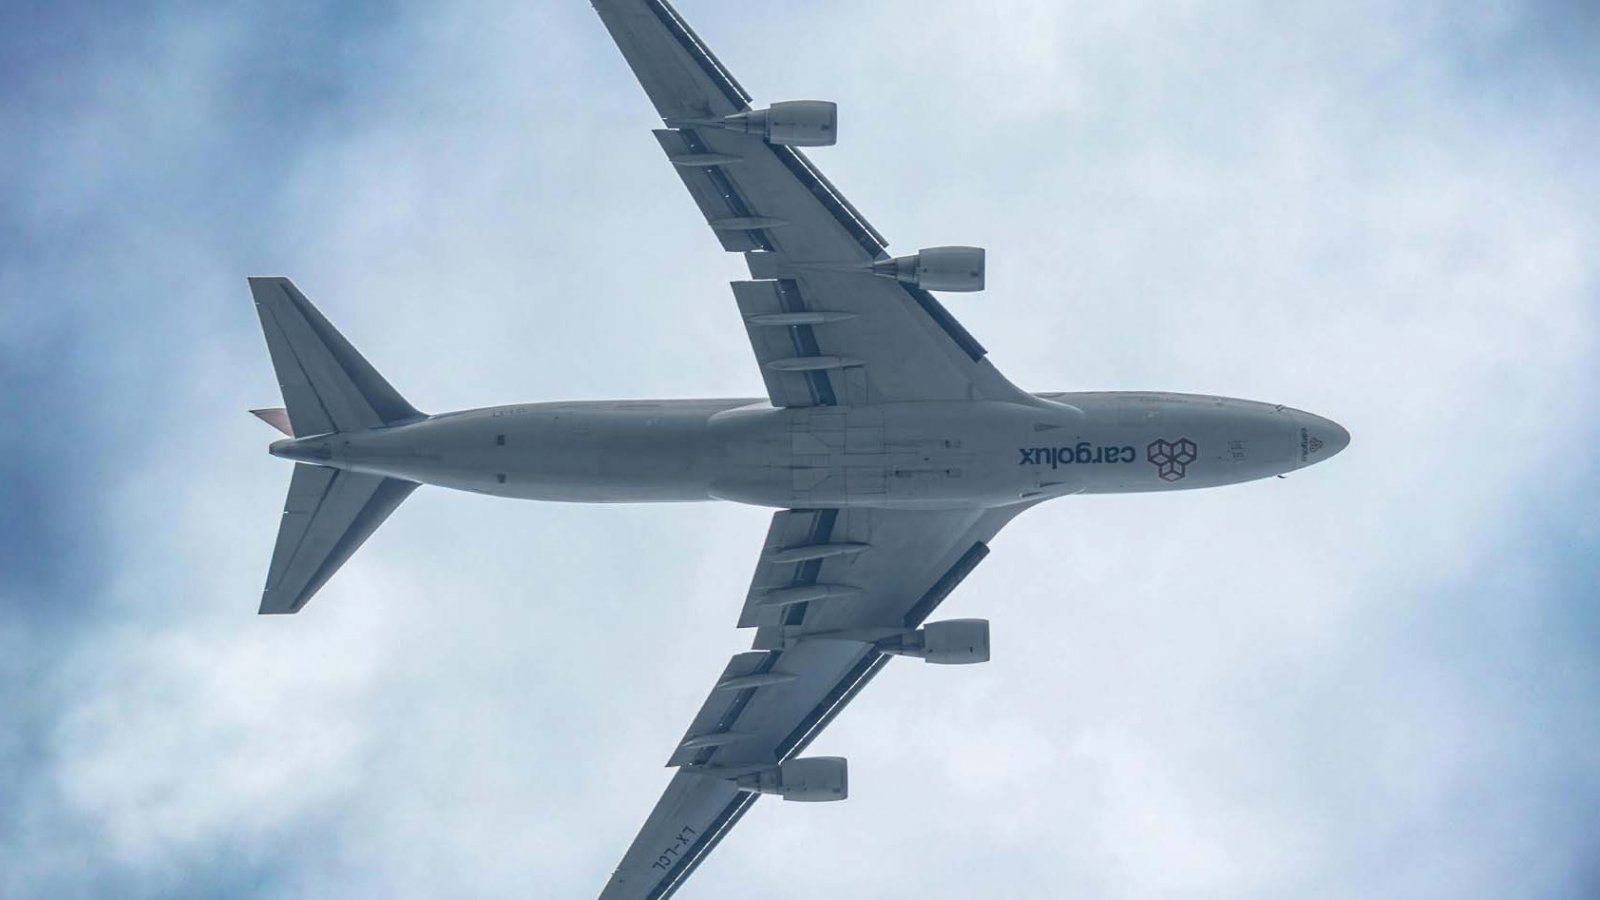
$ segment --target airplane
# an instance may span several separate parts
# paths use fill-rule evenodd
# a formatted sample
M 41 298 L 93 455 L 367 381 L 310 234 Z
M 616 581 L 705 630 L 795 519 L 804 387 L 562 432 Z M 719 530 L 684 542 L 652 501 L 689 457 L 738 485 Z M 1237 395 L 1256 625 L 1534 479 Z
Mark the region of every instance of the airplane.
M 1190 490 L 1278 476 L 1330 458 L 1348 445 L 1350 434 L 1331 420 L 1283 405 L 1203 395 L 1148 392 L 1028 392 L 1015 387 L 988 359 L 987 352 L 932 293 L 982 290 L 985 250 L 947 246 L 891 257 L 885 240 L 800 149 L 835 144 L 838 119 L 834 103 L 792 100 L 754 109 L 749 95 L 666 0 L 593 0 L 595 9 L 664 122 L 653 135 L 725 251 L 743 254 L 751 276 L 731 288 L 767 393 L 761 398 L 529 403 L 427 415 L 409 404 L 285 277 L 248 280 L 285 406 L 253 412 L 286 434 L 269 452 L 295 463 L 260 608 L 262 614 L 296 613 L 420 483 L 526 500 L 608 503 L 728 500 L 775 509 L 736 625 L 753 630 L 751 650 L 733 655 L 667 761 L 677 771 L 600 895 L 601 900 L 655 900 L 673 894 L 762 793 L 793 801 L 836 801 L 849 795 L 846 760 L 802 755 L 812 741 L 896 655 L 936 664 L 979 664 L 991 656 L 987 620 L 928 621 L 940 604 L 989 553 L 989 543 L 1012 518 L 1046 500 L 1089 494 Z

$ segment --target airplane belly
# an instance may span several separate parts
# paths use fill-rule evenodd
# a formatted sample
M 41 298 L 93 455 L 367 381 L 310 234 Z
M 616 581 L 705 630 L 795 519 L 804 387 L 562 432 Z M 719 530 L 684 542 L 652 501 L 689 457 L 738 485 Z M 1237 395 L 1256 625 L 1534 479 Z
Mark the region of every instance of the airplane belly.
M 1036 408 L 1000 403 L 920 403 L 857 407 L 821 407 L 741 412 L 713 424 L 727 435 L 726 468 L 711 489 L 717 498 L 774 507 L 801 508 L 886 507 L 925 508 L 991 507 L 1024 500 L 1033 482 L 1013 465 L 1014 446 L 1040 416 Z
M 709 483 L 720 454 L 706 427 L 711 410 L 693 404 L 634 402 L 590 405 L 584 409 L 566 411 L 546 421 L 544 433 L 552 437 L 548 453 L 537 447 L 529 455 L 530 466 L 522 473 L 528 489 L 546 497 L 587 502 L 662 502 L 710 500 Z
M 382 474 L 458 489 L 517 498 L 577 502 L 664 502 L 709 500 L 709 484 L 720 463 L 721 451 L 706 424 L 719 411 L 751 402 L 742 400 L 545 403 L 507 406 L 443 415 L 366 440 L 364 469 L 381 465 Z M 375 445 L 380 442 L 397 445 L 392 451 Z
M 800 507 L 852 506 L 877 506 L 886 503 L 886 458 L 884 442 L 884 410 L 880 407 L 839 408 L 835 406 L 795 410 L 789 421 L 789 471 L 790 505 Z

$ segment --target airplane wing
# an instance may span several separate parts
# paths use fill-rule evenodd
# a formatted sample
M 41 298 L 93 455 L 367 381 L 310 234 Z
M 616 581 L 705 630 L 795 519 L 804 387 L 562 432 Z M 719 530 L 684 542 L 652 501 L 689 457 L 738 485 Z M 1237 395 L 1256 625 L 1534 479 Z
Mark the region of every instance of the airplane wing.
M 745 254 L 753 279 L 732 285 L 772 402 L 776 406 L 856 405 L 895 401 L 1024 398 L 985 357 L 986 350 L 926 289 L 874 272 L 895 270 L 884 239 L 798 148 L 774 141 L 768 132 L 749 133 L 724 127 L 723 117 L 752 112 L 750 97 L 666 0 L 594 0 L 595 8 L 667 126 L 654 134 L 724 249 Z
M 678 770 L 600 896 L 601 900 L 658 900 L 672 895 L 763 791 L 801 800 L 843 799 L 847 792 L 842 760 L 804 760 L 822 766 L 821 770 L 784 769 L 890 659 L 903 635 L 919 626 L 988 553 L 987 542 L 1027 504 L 988 510 L 911 511 L 867 508 L 785 510 L 774 514 L 739 624 L 756 628 L 755 649 L 733 656 L 667 763 Z
M 744 253 L 752 278 L 732 284 L 772 404 L 785 407 L 842 406 L 929 400 L 1028 400 L 985 359 L 986 351 L 925 288 L 930 252 L 895 261 L 886 252 L 887 242 L 795 145 L 808 142 L 778 131 L 777 110 L 752 110 L 750 96 L 666 0 L 595 0 L 593 4 L 666 126 L 654 135 L 725 251 Z M 602 900 L 658 900 L 673 893 L 762 792 L 797 800 L 843 799 L 848 790 L 843 760 L 797 757 L 895 652 L 933 657 L 931 633 L 917 630 L 931 612 L 989 551 L 986 542 L 1027 505 L 990 510 L 797 509 L 776 513 L 738 624 L 756 629 L 753 650 L 733 656 L 667 764 L 678 770 L 601 895 Z M 824 104 L 809 104 L 811 144 L 832 143 L 833 115 L 814 116 Z M 987 656 L 987 630 L 959 632 L 970 662 Z M 971 290 L 981 283 L 981 262 L 967 254 L 954 281 Z

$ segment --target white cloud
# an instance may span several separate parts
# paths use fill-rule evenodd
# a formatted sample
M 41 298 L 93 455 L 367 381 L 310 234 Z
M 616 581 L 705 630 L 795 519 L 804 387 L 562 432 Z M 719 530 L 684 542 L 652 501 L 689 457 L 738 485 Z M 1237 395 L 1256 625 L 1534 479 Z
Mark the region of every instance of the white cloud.
M 1563 176 L 1579 159 L 1556 123 L 1485 103 L 1452 80 L 1452 35 L 1490 41 L 1508 25 L 1434 9 L 1220 11 L 1179 3 L 1101 8 L 898 4 L 762 11 L 684 3 L 684 14 L 761 99 L 825 95 L 843 101 L 846 141 L 814 157 L 899 247 L 969 240 L 991 247 L 991 291 L 950 303 L 1013 379 L 1033 389 L 1162 387 L 1280 400 L 1345 421 L 1356 441 L 1340 460 L 1282 481 L 1194 495 L 1068 500 L 1023 516 L 946 610 L 995 620 L 998 659 L 976 671 L 896 663 L 813 748 L 852 757 L 854 797 L 830 808 L 762 802 L 693 880 L 693 896 L 1170 896 L 1456 896 L 1514 890 L 1524 870 L 1495 851 L 1518 828 L 1544 836 L 1534 873 L 1558 888 L 1579 864 L 1559 793 L 1535 803 L 1514 796 L 1550 784 L 1595 786 L 1596 762 L 1548 748 L 1549 767 L 1525 760 L 1515 732 L 1570 717 L 1574 736 L 1598 731 L 1588 694 L 1548 695 L 1548 672 L 1486 696 L 1480 686 L 1538 656 L 1553 585 L 1521 581 L 1490 628 L 1430 634 L 1481 572 L 1532 567 L 1520 520 L 1550 498 L 1549 468 L 1593 411 L 1595 197 Z M 420 490 L 300 617 L 266 620 L 252 616 L 287 470 L 260 451 L 268 436 L 241 411 L 272 400 L 273 385 L 240 278 L 226 329 L 172 364 L 175 394 L 146 401 L 163 427 L 115 495 L 113 621 L 64 661 L 62 715 L 51 745 L 52 796 L 120 866 L 163 884 L 222 841 L 290 847 L 298 828 L 325 830 L 333 844 L 287 866 L 284 896 L 582 895 L 597 891 L 668 777 L 660 765 L 725 659 L 748 640 L 732 628 L 767 513 L 734 507 L 594 508 L 519 504 Z M 760 393 L 725 285 L 741 267 L 718 251 L 650 139 L 648 106 L 589 10 L 581 6 L 408 11 L 348 113 L 302 143 L 276 206 L 257 211 L 273 241 L 228 253 L 291 274 L 404 393 L 427 409 L 541 398 Z M 215 308 L 208 282 L 170 295 L 174 308 Z M 226 64 L 205 52 L 191 79 Z

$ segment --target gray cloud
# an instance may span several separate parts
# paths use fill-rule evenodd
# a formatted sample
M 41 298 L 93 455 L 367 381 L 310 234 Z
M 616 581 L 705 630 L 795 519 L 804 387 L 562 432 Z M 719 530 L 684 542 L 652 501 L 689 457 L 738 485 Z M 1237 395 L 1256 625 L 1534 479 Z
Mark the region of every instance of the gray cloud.
M 1595 884 L 1597 688 L 1591 615 L 1594 471 L 1570 452 L 1594 436 L 1596 187 L 1581 148 L 1595 130 L 1583 60 L 1544 51 L 1564 43 L 1556 7 L 1465 15 L 1446 5 L 1210 10 L 1154 3 L 1105 8 L 896 4 L 770 10 L 686 3 L 685 14 L 759 97 L 834 97 L 846 113 L 844 143 L 815 157 L 898 247 L 971 240 L 992 248 L 990 292 L 951 304 L 1011 378 L 1033 389 L 1184 388 L 1290 402 L 1346 421 L 1357 441 L 1337 463 L 1282 481 L 1194 495 L 1089 499 L 1030 511 L 947 608 L 995 620 L 998 659 L 975 671 L 896 664 L 815 746 L 853 759 L 851 801 L 814 809 L 761 803 L 694 879 L 694 896 L 1110 896 L 1584 896 Z M 51 69 L 72 102 L 7 109 L 37 137 L 6 191 L 30 253 L 6 252 L 0 279 L 51 301 L 5 307 L 8 410 L 45 435 L 61 396 L 85 410 L 27 456 L 5 486 L 47 485 L 58 539 L 26 544 L 31 569 L 6 568 L 5 679 L 26 689 L 6 705 L 0 893 L 22 896 L 583 896 L 597 891 L 667 778 L 659 767 L 724 660 L 748 641 L 731 627 L 767 513 L 729 506 L 597 508 L 519 504 L 420 490 L 303 616 L 267 622 L 252 613 L 287 475 L 243 410 L 276 398 L 241 276 L 290 273 L 410 399 L 430 410 L 526 399 L 760 393 L 724 284 L 741 266 L 716 250 L 648 136 L 649 106 L 583 3 L 526 9 L 405 7 L 360 21 L 253 9 L 145 19 Z M 15 611 L 17 597 L 82 610 L 53 629 Z M 792 866 L 794 847 L 827 864 Z

